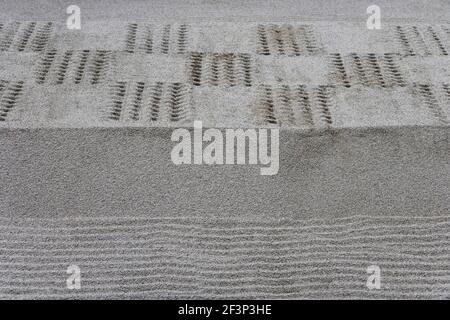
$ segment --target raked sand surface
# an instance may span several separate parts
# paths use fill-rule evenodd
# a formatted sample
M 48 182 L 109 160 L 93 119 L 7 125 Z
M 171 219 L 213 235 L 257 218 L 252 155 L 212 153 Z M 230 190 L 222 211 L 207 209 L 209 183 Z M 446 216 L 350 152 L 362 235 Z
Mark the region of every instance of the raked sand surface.
M 450 3 L 446 1 L 376 1 L 381 10 L 382 30 L 366 29 L 368 1 L 99 1 L 3 1 L 0 5 L 0 299 L 90 298 L 195 299 L 223 298 L 388 299 L 450 299 Z M 280 128 L 279 174 L 264 177 L 256 165 L 175 165 L 171 160 L 171 134 L 176 127 L 192 128 L 194 120 L 202 121 L 204 128 Z M 73 3 L 81 8 L 81 31 L 66 28 L 66 8 Z M 67 268 L 73 264 L 81 269 L 81 289 L 67 289 Z M 367 267 L 375 265 L 381 269 L 381 289 L 367 288 Z

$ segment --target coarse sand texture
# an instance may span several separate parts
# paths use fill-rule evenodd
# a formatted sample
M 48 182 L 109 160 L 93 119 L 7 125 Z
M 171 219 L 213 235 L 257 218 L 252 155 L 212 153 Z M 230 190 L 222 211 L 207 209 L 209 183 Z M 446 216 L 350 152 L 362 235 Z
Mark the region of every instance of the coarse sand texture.
M 368 4 L 363 1 L 279 1 L 275 9 L 271 1 L 143 1 L 119 2 L 76 0 L 81 10 L 81 30 L 67 28 L 67 4 L 57 1 L 3 0 L 0 6 L 0 298 L 5 299 L 132 299 L 221 299 L 225 298 L 260 299 L 450 299 L 450 2 L 429 0 L 425 10 L 421 1 L 380 1 L 382 29 L 370 31 L 366 25 Z M 180 128 L 192 130 L 194 121 L 201 121 L 204 128 L 279 129 L 279 172 L 265 177 L 256 165 L 175 165 L 171 159 L 173 130 Z M 81 289 L 67 289 L 68 267 L 75 265 L 81 270 Z M 369 289 L 367 282 L 371 265 L 381 269 L 381 288 Z

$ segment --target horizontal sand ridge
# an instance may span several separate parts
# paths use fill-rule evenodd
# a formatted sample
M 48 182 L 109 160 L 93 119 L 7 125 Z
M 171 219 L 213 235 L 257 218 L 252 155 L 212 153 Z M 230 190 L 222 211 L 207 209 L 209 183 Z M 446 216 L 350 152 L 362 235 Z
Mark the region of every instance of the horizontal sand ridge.
M 450 287 L 448 273 L 450 253 L 450 216 L 396 216 L 392 217 L 366 216 L 328 219 L 282 220 L 276 223 L 255 220 L 239 219 L 169 217 L 162 219 L 145 216 L 129 218 L 123 216 L 118 218 L 104 217 L 69 219 L 46 219 L 0 220 L 0 229 L 10 230 L 0 235 L 4 253 L 9 253 L 0 260 L 0 295 L 4 298 L 176 298 L 400 298 L 447 298 Z M 71 264 L 77 264 L 82 270 L 82 289 L 78 291 L 65 289 L 66 269 Z M 369 290 L 364 286 L 367 278 L 366 267 L 376 264 L 382 269 L 382 290 Z
M 280 132 L 280 172 L 273 177 L 261 177 L 253 166 L 175 166 L 170 160 L 172 128 L 143 128 L 70 128 L 0 129 L 3 151 L 0 155 L 0 172 L 4 178 L 0 188 L 1 205 L 0 226 L 0 296 L 7 298 L 199 298 L 378 298 L 447 299 L 449 290 L 450 226 L 448 187 L 448 127 L 409 127 L 362 129 L 342 129 L 336 132 L 289 130 Z M 67 266 L 77 264 L 82 270 L 82 290 L 66 289 Z M 382 290 L 367 290 L 367 268 L 370 264 L 380 266 L 382 274 Z

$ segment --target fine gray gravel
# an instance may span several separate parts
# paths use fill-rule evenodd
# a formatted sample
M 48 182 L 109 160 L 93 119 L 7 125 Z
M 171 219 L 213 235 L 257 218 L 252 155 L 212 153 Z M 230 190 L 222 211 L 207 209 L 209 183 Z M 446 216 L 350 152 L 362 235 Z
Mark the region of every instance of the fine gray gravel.
M 449 1 L 376 1 L 381 10 L 382 30 L 368 30 L 366 9 L 372 1 L 276 1 L 185 1 L 3 1 L 0 5 L 0 299 L 103 299 L 107 298 L 172 299 L 266 298 L 285 299 L 450 299 L 450 23 Z M 178 127 L 191 128 L 195 119 L 209 128 L 280 128 L 279 174 L 262 177 L 259 165 L 175 165 L 171 160 L 171 133 Z M 73 3 L 81 8 L 82 30 L 66 29 L 66 8 Z M 67 289 L 67 267 L 77 265 L 81 272 L 81 289 Z M 367 288 L 367 267 L 375 265 L 381 269 L 381 289 Z

